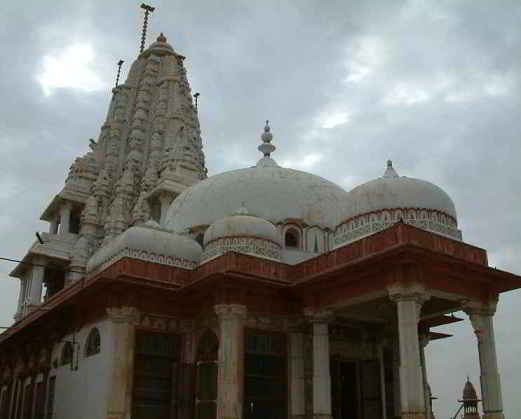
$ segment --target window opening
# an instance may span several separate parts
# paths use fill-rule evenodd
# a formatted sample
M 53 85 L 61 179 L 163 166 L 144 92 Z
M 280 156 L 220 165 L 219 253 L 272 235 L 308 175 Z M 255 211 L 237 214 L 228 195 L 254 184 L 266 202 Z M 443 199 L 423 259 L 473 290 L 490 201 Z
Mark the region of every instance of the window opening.
M 132 403 L 132 419 L 169 419 L 174 416 L 175 409 L 178 399 L 178 391 L 177 372 L 180 348 L 179 337 L 175 335 L 138 331 L 136 335 L 133 394 Z
M 287 247 L 294 248 L 298 248 L 299 246 L 299 234 L 295 229 L 291 228 L 286 231 L 285 236 L 285 246 Z
M 46 267 L 44 271 L 44 284 L 46 288 L 45 296 L 44 297 L 44 302 L 65 287 L 65 270 L 61 269 L 54 269 L 51 267 Z
M 284 334 L 278 333 L 270 333 L 254 330 L 246 331 L 244 398 L 245 402 L 244 409 L 244 419 L 285 419 L 287 415 L 287 367 L 286 338 Z
M 211 330 L 207 330 L 201 337 L 197 349 L 197 355 L 196 414 L 196 419 L 216 419 L 217 394 L 218 358 L 218 351 L 219 343 L 216 335 Z
M 51 419 L 53 418 L 54 406 L 55 392 L 56 376 L 52 376 L 49 381 L 49 385 L 47 401 L 47 414 L 46 419 Z
M 6 389 L 2 392 L 2 400 L 0 406 L 0 417 L 4 418 L 8 418 L 9 402 L 11 397 L 12 385 L 13 384 L 9 384 Z
M 44 419 L 45 410 L 45 382 L 43 381 L 36 384 L 36 388 L 35 397 L 36 398 L 35 405 L 35 419 Z
M 93 328 L 89 333 L 86 344 L 85 352 L 85 356 L 88 357 L 100 353 L 101 343 L 101 339 L 99 331 L 97 328 Z
M 75 234 L 79 234 L 81 221 L 80 214 L 76 213 L 72 213 L 70 217 L 69 232 Z
M 196 237 L 195 239 L 197 243 L 199 243 L 203 248 L 204 240 L 204 233 L 199 233 Z
M 23 419 L 31 419 L 31 413 L 33 401 L 33 385 L 32 383 L 28 383 L 25 387 L 24 392 L 24 399 L 23 406 L 24 404 L 23 413 Z
M 61 358 L 60 363 L 61 365 L 72 364 L 74 354 L 74 350 L 72 342 L 66 341 L 62 349 Z

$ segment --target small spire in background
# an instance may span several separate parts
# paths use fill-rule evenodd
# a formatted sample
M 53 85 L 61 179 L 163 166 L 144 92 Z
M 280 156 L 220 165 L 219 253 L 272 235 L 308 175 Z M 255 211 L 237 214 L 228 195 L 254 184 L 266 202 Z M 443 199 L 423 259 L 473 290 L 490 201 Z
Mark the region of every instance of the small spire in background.
M 142 3 L 140 7 L 145 10 L 143 26 L 141 39 L 140 52 L 143 52 L 144 50 L 145 45 L 148 21 L 149 14 L 155 10 L 155 7 L 153 7 L 144 3 Z
M 200 95 L 199 91 L 198 93 L 197 91 L 193 96 L 195 100 L 195 107 L 197 111 L 198 109 L 198 98 Z
M 118 65 L 118 69 L 116 78 L 115 87 L 118 87 L 120 77 L 121 69 L 122 66 L 124 62 L 125 61 L 120 59 L 117 64 Z

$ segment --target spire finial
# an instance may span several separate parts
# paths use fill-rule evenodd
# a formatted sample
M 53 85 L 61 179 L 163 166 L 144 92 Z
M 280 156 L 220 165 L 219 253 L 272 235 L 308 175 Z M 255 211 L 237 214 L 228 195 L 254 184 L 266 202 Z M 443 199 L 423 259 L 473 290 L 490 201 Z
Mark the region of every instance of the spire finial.
M 262 144 L 258 146 L 258 150 L 262 153 L 264 157 L 270 157 L 271 153 L 275 151 L 276 147 L 270 143 L 272 142 L 273 136 L 270 131 L 269 120 L 266 120 L 266 125 L 265 123 L 264 131 L 261 137 L 263 143 Z
M 144 3 L 142 3 L 140 7 L 145 10 L 142 32 L 140 49 L 140 53 L 144 51 L 146 36 L 147 31 L 148 21 L 149 14 L 155 10 L 155 7 L 153 7 Z
M 120 77 L 121 69 L 122 66 L 124 62 L 124 60 L 120 59 L 117 64 L 118 65 L 118 69 L 116 78 L 115 87 L 118 87 Z
M 234 215 L 249 215 L 249 212 L 246 206 L 245 201 L 243 201 L 242 200 L 241 205 L 233 214 Z
M 161 32 L 157 39 L 158 42 L 161 42 L 166 43 L 167 42 L 167 38 L 164 36 L 163 32 Z
M 398 178 L 399 176 L 398 174 L 393 167 L 392 162 L 392 160 L 387 160 L 387 167 L 385 172 L 384 173 L 383 177 L 386 178 Z

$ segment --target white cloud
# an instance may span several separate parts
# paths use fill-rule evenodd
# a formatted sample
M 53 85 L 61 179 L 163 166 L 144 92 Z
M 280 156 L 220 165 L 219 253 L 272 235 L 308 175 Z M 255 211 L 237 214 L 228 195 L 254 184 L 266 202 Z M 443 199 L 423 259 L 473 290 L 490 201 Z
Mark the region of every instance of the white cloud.
M 321 114 L 318 118 L 318 122 L 321 128 L 330 129 L 335 127 L 350 122 L 351 117 L 350 113 L 343 111 L 337 111 L 333 112 L 325 112 Z
M 37 78 L 46 96 L 50 96 L 55 88 L 68 88 L 81 90 L 89 92 L 105 89 L 106 85 L 94 69 L 95 56 L 94 51 L 91 45 L 86 43 L 76 43 L 66 47 L 62 50 L 55 54 L 45 55 L 42 60 L 42 71 Z
M 302 170 L 309 170 L 315 166 L 323 159 L 323 155 L 319 153 L 311 153 L 301 157 L 297 160 L 290 160 L 292 159 L 282 161 L 280 165 L 284 167 L 288 167 L 297 169 Z
M 410 84 L 404 83 L 399 83 L 389 94 L 384 97 L 383 102 L 385 105 L 394 106 L 406 105 L 407 106 L 414 105 L 423 102 L 428 101 L 431 97 L 429 93 L 424 89 Z
M 348 74 L 344 81 L 347 83 L 358 83 L 375 72 L 379 66 L 383 64 L 385 56 L 385 46 L 383 41 L 379 38 L 371 36 L 364 36 L 355 42 L 355 47 L 346 63 Z

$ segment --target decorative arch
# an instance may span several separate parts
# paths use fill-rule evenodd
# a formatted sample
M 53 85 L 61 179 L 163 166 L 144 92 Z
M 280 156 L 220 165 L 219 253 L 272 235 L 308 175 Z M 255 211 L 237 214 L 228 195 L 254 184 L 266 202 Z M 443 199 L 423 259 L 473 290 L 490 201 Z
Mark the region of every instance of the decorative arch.
M 101 347 L 101 337 L 98 328 L 92 328 L 88 335 L 86 342 L 85 351 L 85 357 L 89 357 L 100 353 Z
M 68 341 L 66 341 L 62 348 L 60 360 L 60 365 L 72 364 L 74 355 L 74 348 L 72 342 Z
M 292 227 L 290 227 L 285 231 L 284 236 L 284 244 L 286 248 L 297 248 L 297 249 L 301 247 L 300 244 L 301 240 L 300 239 L 300 233 L 296 228 Z
M 196 389 L 197 387 L 195 402 L 196 417 L 200 419 L 215 419 L 217 415 L 217 394 L 218 362 L 218 356 L 219 342 L 217 337 L 213 331 L 208 329 L 202 335 L 197 346 L 197 376 Z

